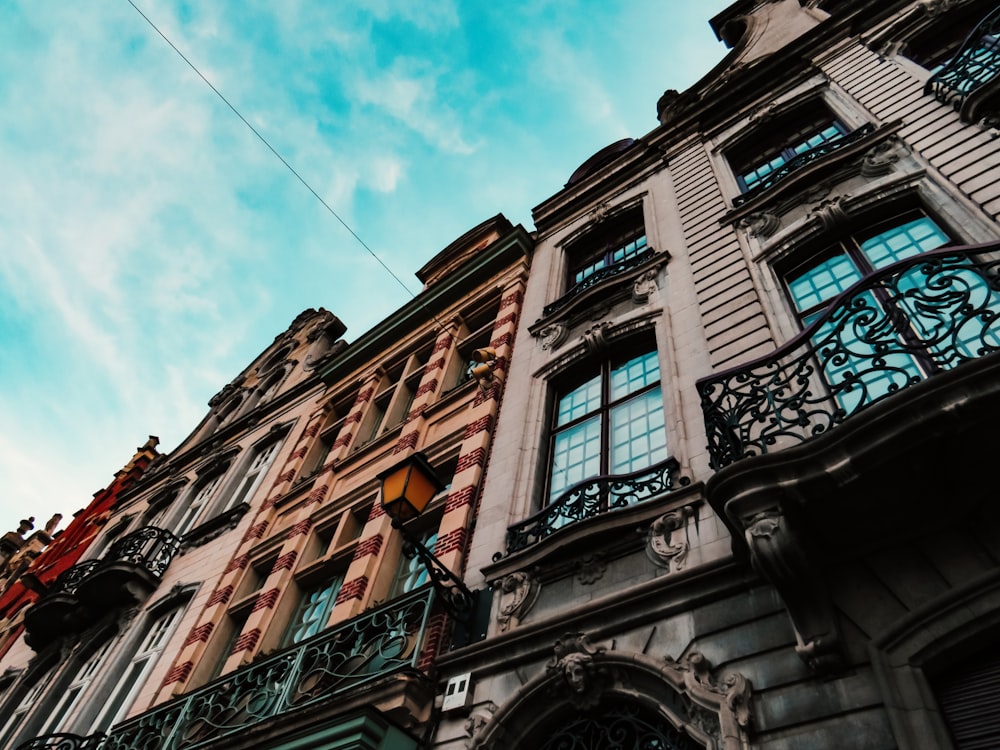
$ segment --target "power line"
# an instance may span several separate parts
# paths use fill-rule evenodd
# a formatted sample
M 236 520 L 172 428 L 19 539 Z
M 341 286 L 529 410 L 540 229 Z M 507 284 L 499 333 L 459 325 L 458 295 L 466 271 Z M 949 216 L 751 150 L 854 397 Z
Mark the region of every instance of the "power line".
M 184 54 L 132 0 L 127 0 L 130 4 L 158 34 L 211 89 L 250 130 L 297 179 L 385 270 L 414 300 L 418 298 L 407 286 L 378 256 L 346 222 L 311 186 L 269 142 Z M 443 328 L 441 321 L 431 313 L 432 318 Z

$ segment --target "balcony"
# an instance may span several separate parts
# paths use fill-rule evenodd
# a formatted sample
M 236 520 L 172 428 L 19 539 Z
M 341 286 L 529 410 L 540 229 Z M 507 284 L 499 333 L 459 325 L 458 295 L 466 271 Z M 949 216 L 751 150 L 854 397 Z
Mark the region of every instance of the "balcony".
M 239 734 L 239 747 L 258 746 L 254 737 L 265 737 L 272 728 L 286 738 L 294 731 L 326 719 L 329 713 L 338 714 L 365 706 L 379 707 L 380 700 L 397 711 L 411 712 L 422 707 L 429 713 L 435 689 L 417 669 L 432 601 L 432 589 L 424 588 L 334 627 L 296 645 L 261 658 L 202 687 L 114 727 L 100 750 L 137 750 L 141 748 L 172 750 L 227 746 L 216 744 Z M 414 717 L 391 717 L 404 726 Z M 281 717 L 279 729 L 269 720 Z
M 698 381 L 712 468 L 718 470 L 746 458 L 784 449 L 827 433 L 854 415 L 921 382 L 1000 349 L 1000 262 L 987 257 L 1000 249 L 1000 242 L 980 246 L 945 248 L 896 263 L 867 277 L 835 299 L 827 310 L 802 333 L 768 356 Z
M 733 198 L 733 206 L 738 208 L 752 201 L 786 178 L 825 157 L 831 154 L 849 147 L 865 139 L 875 131 L 875 127 L 871 124 L 866 124 L 837 139 L 827 141 L 790 159 L 780 166 L 760 179 L 752 188 Z
M 104 738 L 103 733 L 84 737 L 72 734 L 58 733 L 36 737 L 17 746 L 14 750 L 98 750 Z
M 952 106 L 967 121 L 976 122 L 986 115 L 997 115 L 996 108 L 988 106 L 988 101 L 997 91 L 996 82 L 1000 73 L 1000 7 L 986 16 L 968 37 L 954 57 L 929 78 L 925 86 L 925 93 L 932 95 L 942 103 Z
M 600 515 L 609 511 L 622 508 L 657 497 L 690 483 L 688 477 L 679 477 L 679 464 L 673 457 L 649 468 L 623 475 L 602 476 L 586 480 L 571 487 L 557 499 L 538 512 L 524 520 L 509 527 L 506 540 L 506 551 L 508 555 L 524 549 L 548 537 L 566 526 Z
M 568 307 L 577 300 L 587 296 L 589 291 L 602 284 L 609 279 L 620 277 L 625 281 L 626 276 L 631 277 L 637 275 L 628 273 L 644 266 L 657 256 L 656 251 L 650 248 L 638 254 L 620 262 L 609 265 L 594 272 L 572 287 L 558 299 L 550 303 L 543 308 L 543 319 L 548 317 Z
M 145 527 L 115 542 L 104 557 L 83 562 L 65 571 L 25 614 L 26 642 L 37 650 L 61 635 L 79 631 L 88 625 L 108 607 L 135 603 L 145 598 L 156 586 L 179 547 L 180 542 L 171 532 L 154 527 Z

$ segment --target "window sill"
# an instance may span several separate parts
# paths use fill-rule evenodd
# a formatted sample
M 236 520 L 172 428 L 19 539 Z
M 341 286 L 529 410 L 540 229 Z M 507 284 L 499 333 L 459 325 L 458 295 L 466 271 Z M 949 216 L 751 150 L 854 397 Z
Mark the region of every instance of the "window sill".
M 250 510 L 250 506 L 245 502 L 237 505 L 232 508 L 217 515 L 193 529 L 184 536 L 181 542 L 181 553 L 193 548 L 199 547 L 236 528 L 243 516 Z
M 808 152 L 802 156 L 813 155 L 796 166 L 794 161 L 787 163 L 793 167 L 770 183 L 758 185 L 754 189 L 733 198 L 734 209 L 720 219 L 720 225 L 730 225 L 760 210 L 764 206 L 784 198 L 787 205 L 776 209 L 781 214 L 785 208 L 800 202 L 803 188 L 816 183 L 818 178 L 827 176 L 836 169 L 848 166 L 848 173 L 844 177 L 860 173 L 862 166 L 859 157 L 876 145 L 886 140 L 902 127 L 902 120 L 878 127 L 868 124 L 856 129 L 841 139 L 832 143 L 838 145 L 820 153 Z
M 544 329 L 556 322 L 572 318 L 575 312 L 588 309 L 597 301 L 606 304 L 616 296 L 611 290 L 621 293 L 626 286 L 651 269 L 657 269 L 669 260 L 670 254 L 664 251 L 659 252 L 651 248 L 640 255 L 619 265 L 616 271 L 595 281 L 588 279 L 576 285 L 559 298 L 544 307 L 542 316 L 527 329 L 532 336 L 538 337 Z

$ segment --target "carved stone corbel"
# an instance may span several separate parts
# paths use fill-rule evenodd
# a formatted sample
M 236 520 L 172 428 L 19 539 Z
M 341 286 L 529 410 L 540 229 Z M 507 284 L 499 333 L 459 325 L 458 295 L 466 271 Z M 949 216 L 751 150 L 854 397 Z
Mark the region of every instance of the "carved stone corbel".
M 487 701 L 479 706 L 475 707 L 465 722 L 464 727 L 467 737 L 465 744 L 467 748 L 473 748 L 478 746 L 480 737 L 484 729 L 493 717 L 499 707 L 493 701 Z
M 604 646 L 594 646 L 584 633 L 568 633 L 554 643 L 553 655 L 546 667 L 547 674 L 560 676 L 557 683 L 573 705 L 579 709 L 591 708 L 599 702 L 602 694 L 611 681 L 608 670 L 595 663 L 594 657 L 605 652 Z
M 776 215 L 772 213 L 763 211 L 751 214 L 740 219 L 736 226 L 747 232 L 748 236 L 753 237 L 761 237 L 765 238 L 771 236 L 780 228 L 781 224 L 780 218 Z
M 862 158 L 861 175 L 868 178 L 880 176 L 887 174 L 891 171 L 894 164 L 899 160 L 902 147 L 898 139 L 893 136 L 872 147 Z
M 678 662 L 667 655 L 664 660 L 669 671 L 673 672 L 684 685 L 689 695 L 695 698 L 703 697 L 707 694 L 720 696 L 730 715 L 740 729 L 749 731 L 752 721 L 751 705 L 752 685 L 750 680 L 739 672 L 729 672 L 722 675 L 713 675 L 712 666 L 708 659 L 699 651 L 692 651 Z
M 609 345 L 606 334 L 611 325 L 610 321 L 599 322 L 592 326 L 583 333 L 581 338 L 588 355 L 593 356 L 598 356 L 607 351 Z
M 497 616 L 498 630 L 502 633 L 519 625 L 521 620 L 530 610 L 537 599 L 540 589 L 539 583 L 528 573 L 523 571 L 518 571 L 503 578 L 499 584 L 500 594 L 499 611 Z
M 632 296 L 634 302 L 638 304 L 646 302 L 651 294 L 658 291 L 658 285 L 656 280 L 660 269 L 659 264 L 654 264 L 635 279 L 633 283 Z
M 690 549 L 690 543 L 687 532 L 688 523 L 695 513 L 694 508 L 689 505 L 661 515 L 651 525 L 647 536 L 646 555 L 657 566 L 675 572 L 683 569 Z
M 844 203 L 850 196 L 845 194 L 836 196 L 822 201 L 812 209 L 811 214 L 817 219 L 824 230 L 830 230 L 847 221 L 848 215 L 844 207 Z
M 745 536 L 754 566 L 774 585 L 783 599 L 794 629 L 797 641 L 796 651 L 813 671 L 823 672 L 840 668 L 844 664 L 841 649 L 841 638 L 830 598 L 806 551 L 806 543 L 789 525 L 786 517 L 781 511 L 773 510 L 760 513 L 748 519 L 745 526 Z
M 556 348 L 564 342 L 568 334 L 568 328 L 565 322 L 557 321 L 545 326 L 533 334 L 538 340 L 542 350 L 551 350 Z

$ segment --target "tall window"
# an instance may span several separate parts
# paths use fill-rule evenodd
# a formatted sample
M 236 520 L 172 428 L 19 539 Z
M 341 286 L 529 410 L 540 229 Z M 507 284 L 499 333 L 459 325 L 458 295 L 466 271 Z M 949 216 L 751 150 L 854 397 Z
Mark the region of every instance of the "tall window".
M 413 591 L 429 581 L 427 569 L 416 555 L 411 558 L 401 555 L 399 566 L 389 592 L 389 598 L 394 598 Z M 416 533 L 418 540 L 433 554 L 438 536 L 437 527 L 432 527 Z
M 58 701 L 48 714 L 46 720 L 38 734 L 43 735 L 52 733 L 64 728 L 62 724 L 66 717 L 70 715 L 79 704 L 82 694 L 90 684 L 111 647 L 113 640 L 109 640 L 96 650 L 84 661 L 66 690 L 59 696 Z
M 946 244 L 951 239 L 930 217 L 920 214 L 879 226 L 867 232 L 852 235 L 786 275 L 787 288 L 803 326 L 809 325 L 825 311 L 832 299 L 874 271 Z M 837 334 L 852 356 L 830 357 L 823 367 L 827 382 L 837 386 L 855 377 L 859 386 L 839 393 L 838 399 L 847 413 L 866 403 L 904 386 L 913 378 L 921 378 L 928 365 L 916 356 L 902 351 L 880 355 L 878 367 L 872 367 L 868 360 L 876 354 L 874 343 L 867 340 L 869 332 L 863 322 Z M 882 309 L 886 301 L 877 290 L 860 293 L 858 299 L 874 310 Z M 819 342 L 834 334 L 836 323 L 828 321 L 816 331 L 812 341 Z M 921 326 L 920 311 L 905 309 L 911 327 Z M 904 279 L 903 285 L 922 286 L 918 270 L 911 279 Z
M 267 471 L 271 465 L 280 447 L 280 441 L 275 441 L 257 450 L 248 468 L 222 510 L 228 510 L 251 498 L 261 483 Z
M 22 722 L 31 711 L 49 683 L 53 670 L 51 669 L 46 673 L 41 675 L 31 687 L 26 691 L 17 705 L 13 710 L 0 731 L 0 747 L 10 747 Z
M 102 708 L 93 728 L 94 732 L 102 732 L 123 718 L 131 706 L 166 644 L 177 622 L 180 618 L 181 609 L 175 608 L 157 616 L 150 624 L 128 665 L 118 674 L 118 679 Z
M 741 190 L 747 192 L 761 185 L 770 175 L 798 157 L 839 139 L 848 132 L 847 127 L 832 114 L 822 102 L 816 101 L 796 110 L 791 116 L 759 129 L 749 141 L 730 152 L 728 156 Z
M 181 537 L 193 528 L 196 521 L 210 501 L 221 481 L 223 475 L 221 474 L 203 482 L 188 503 L 175 527 L 174 532 L 176 536 Z
M 602 363 L 586 381 L 559 394 L 554 414 L 551 434 L 548 497 L 552 502 L 574 484 L 595 476 L 625 474 L 645 468 L 668 458 L 658 358 L 656 350 L 637 353 L 633 351 Z

